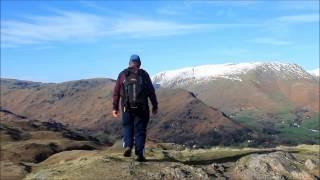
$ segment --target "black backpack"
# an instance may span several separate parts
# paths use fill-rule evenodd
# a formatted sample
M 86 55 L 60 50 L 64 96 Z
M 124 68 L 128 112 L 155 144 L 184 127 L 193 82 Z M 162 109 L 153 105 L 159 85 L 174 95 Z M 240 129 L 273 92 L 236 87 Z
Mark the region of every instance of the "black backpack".
M 137 74 L 133 71 L 134 70 L 129 68 L 124 71 L 125 75 L 125 80 L 123 81 L 122 98 L 122 102 L 124 110 L 124 112 L 135 111 L 143 109 L 146 105 L 147 101 L 145 89 L 145 84 L 144 71 L 139 69 Z

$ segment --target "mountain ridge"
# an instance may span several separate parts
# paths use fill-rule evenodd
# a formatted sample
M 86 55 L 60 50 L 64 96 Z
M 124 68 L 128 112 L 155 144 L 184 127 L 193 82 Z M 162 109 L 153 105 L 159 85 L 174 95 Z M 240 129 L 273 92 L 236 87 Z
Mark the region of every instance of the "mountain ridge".
M 257 144 L 268 142 L 278 142 L 287 144 L 306 143 L 318 143 L 317 135 L 309 129 L 317 127 L 319 116 L 319 81 L 296 64 L 276 63 L 242 63 L 238 70 L 239 64 L 229 64 L 204 66 L 207 72 L 198 71 L 199 76 L 217 74 L 216 72 L 211 72 L 210 67 L 227 67 L 228 72 L 235 69 L 241 76 L 231 71 L 231 76 L 221 69 L 222 74 L 229 78 L 214 78 L 198 83 L 187 73 L 169 87 L 162 86 L 157 90 L 161 112 L 156 116 L 152 116 L 149 126 L 150 138 L 155 138 L 162 141 L 180 143 L 191 145 L 198 143 L 202 145 L 210 144 L 215 145 L 222 142 L 224 145 L 250 139 L 253 134 L 260 133 L 267 136 L 258 138 Z M 111 114 L 112 108 L 112 93 L 115 81 L 111 79 L 101 78 L 76 80 L 59 83 L 44 83 L 5 79 L 1 78 L 1 105 L 5 108 L 28 117 L 40 119 L 52 119 L 82 128 L 86 128 L 90 131 L 116 135 L 115 139 L 120 137 L 120 121 L 116 118 L 112 118 Z M 194 142 L 195 135 L 200 138 L 200 142 Z M 302 138 L 301 133 L 312 138 Z M 233 139 L 227 141 L 223 139 Z M 217 138 L 209 138 L 213 136 Z
M 241 81 L 244 79 L 240 76 L 253 70 L 270 71 L 275 73 L 279 73 L 284 78 L 300 78 L 313 79 L 313 76 L 306 71 L 300 66 L 296 64 L 292 63 L 268 62 L 269 63 L 261 62 L 253 62 L 251 63 L 236 63 L 214 64 L 202 65 L 193 67 L 179 68 L 175 70 L 171 70 L 160 72 L 152 76 L 153 81 L 162 85 L 166 87 L 171 87 L 174 83 L 179 84 L 188 83 L 191 81 L 194 83 L 199 83 L 220 78 L 225 79 L 236 81 Z M 295 73 L 296 77 L 293 76 Z
M 93 136 L 99 136 L 105 134 L 112 135 L 112 138 L 120 138 L 121 130 L 121 122 L 120 118 L 113 118 L 111 114 L 112 110 L 112 93 L 115 82 L 109 79 L 95 79 L 72 81 L 55 84 L 43 84 L 20 81 L 1 79 L 1 107 L 24 116 L 41 120 L 52 120 L 69 125 L 76 128 L 85 129 Z M 182 89 L 161 89 L 157 91 L 160 108 L 158 115 L 152 116 L 149 125 L 149 137 L 156 140 L 166 142 L 174 142 L 188 145 L 225 144 L 235 143 L 245 140 L 248 136 L 249 129 L 234 121 L 225 115 L 217 109 L 213 109 L 198 99 L 191 93 Z M 217 135 L 215 139 L 209 137 L 213 134 Z M 194 137 L 201 138 L 195 142 Z M 160 133 L 165 130 L 167 133 Z
M 292 68 L 290 69 L 295 69 L 303 73 L 306 73 L 312 76 L 303 76 L 307 78 L 312 78 L 313 75 L 314 76 L 319 76 L 319 68 L 318 68 L 311 70 L 306 70 L 299 65 L 295 63 L 286 63 L 274 61 L 266 62 L 253 61 L 251 62 L 232 63 L 214 64 L 208 64 L 191 66 L 172 69 L 161 71 L 151 75 L 151 79 L 155 81 L 156 83 L 159 81 L 157 77 L 158 76 L 168 72 L 174 72 L 185 71 L 200 68 L 205 68 L 203 69 L 212 68 L 217 68 L 229 66 L 237 66 L 242 70 L 251 70 L 259 66 L 266 65 L 275 67 L 274 68 L 274 69 L 279 71 L 279 68 L 282 68 L 286 66 Z M 104 79 L 108 79 L 112 81 L 116 81 L 115 80 L 114 78 L 105 77 L 87 78 L 82 78 L 78 80 L 69 80 L 58 82 L 45 82 L 22 79 L 4 77 L 0 77 L 0 79 L 6 80 L 8 81 L 12 80 L 16 80 L 27 83 L 52 84 L 67 83 L 71 82 L 85 80 L 90 80 L 97 79 L 95 80 Z M 237 67 L 233 68 L 230 68 L 228 73 L 234 74 L 239 73 L 241 73 Z M 222 75 L 219 77 L 223 77 L 224 74 L 219 74 L 219 71 L 217 75 Z M 231 70 L 235 70 L 235 72 L 229 71 Z M 201 75 L 199 76 L 205 76 L 205 74 Z M 235 79 L 233 80 L 238 80 L 239 82 L 239 79 Z M 244 73 L 245 71 L 241 72 Z
M 158 84 L 162 87 L 171 88 L 182 88 L 195 93 L 205 102 L 212 107 L 222 108 L 233 102 L 233 100 L 227 101 L 223 100 L 224 94 L 229 91 L 234 94 L 226 94 L 235 99 L 241 99 L 240 104 L 231 105 L 234 107 L 243 104 L 247 104 L 251 106 L 250 102 L 254 102 L 254 106 L 272 107 L 275 103 L 281 106 L 292 104 L 300 107 L 307 106 L 316 111 L 318 107 L 316 102 L 311 101 L 312 103 L 308 105 L 307 99 L 311 98 L 312 94 L 317 95 L 316 88 L 318 85 L 318 79 L 296 64 L 286 63 L 267 63 L 255 62 L 253 63 L 225 64 L 197 66 L 159 73 L 152 77 L 154 83 Z M 249 96 L 248 96 L 248 92 L 257 97 L 253 99 Z M 250 98 L 252 99 L 244 103 L 244 100 Z M 261 100 L 265 103 L 255 102 Z M 216 103 L 212 102 L 212 98 Z M 208 96 L 203 95 L 208 93 Z M 235 89 L 238 89 L 236 93 Z
M 309 70 L 308 72 L 313 75 L 317 77 L 319 77 L 320 69 L 320 68 L 315 68 L 317 69 Z

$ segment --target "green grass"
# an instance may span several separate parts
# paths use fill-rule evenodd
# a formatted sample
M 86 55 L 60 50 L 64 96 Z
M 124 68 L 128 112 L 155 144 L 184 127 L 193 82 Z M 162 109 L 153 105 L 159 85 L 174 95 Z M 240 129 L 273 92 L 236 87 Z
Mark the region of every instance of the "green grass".
M 300 127 L 295 127 L 291 126 L 295 123 L 296 116 L 289 107 L 284 107 L 272 113 L 273 116 L 266 118 L 266 112 L 260 111 L 258 110 L 242 111 L 237 114 L 234 119 L 238 122 L 243 124 L 250 128 L 257 129 L 255 130 L 261 131 L 265 126 L 258 120 L 263 119 L 270 119 L 269 123 L 271 123 L 271 128 L 279 132 L 279 134 L 272 135 L 280 142 L 289 142 L 297 144 L 306 143 L 319 143 L 320 139 L 320 135 L 319 132 L 313 132 L 307 129 L 312 129 L 319 130 L 320 128 L 319 114 L 315 113 L 310 119 L 304 119 L 302 122 Z
M 312 141 L 316 143 L 317 142 L 319 143 L 320 136 L 319 132 L 313 132 L 309 130 L 308 129 L 316 129 L 319 130 L 319 121 L 318 116 L 313 116 L 312 118 L 303 120 L 300 127 L 293 127 L 288 125 L 293 123 L 293 121 L 292 114 L 287 113 L 289 114 L 282 114 L 282 120 L 286 122 L 285 124 L 275 123 L 274 126 L 275 129 L 280 131 L 279 137 L 287 139 L 293 142 L 300 143 L 310 142 Z M 307 129 L 306 129 L 304 128 L 309 128 Z
M 240 123 L 250 127 L 256 127 L 257 123 L 258 123 L 256 119 L 257 113 L 259 112 L 255 111 L 242 111 L 236 115 L 235 120 Z
M 309 128 L 307 129 L 311 129 L 320 130 L 320 119 L 319 114 L 317 114 L 313 115 L 310 119 L 305 119 L 302 123 L 301 125 L 304 127 Z
M 313 132 L 309 130 L 303 128 L 291 127 L 287 126 L 277 130 L 281 131 L 280 132 L 279 136 L 287 139 L 297 143 L 302 143 L 310 141 L 318 142 L 317 141 L 320 137 L 319 133 L 317 132 Z

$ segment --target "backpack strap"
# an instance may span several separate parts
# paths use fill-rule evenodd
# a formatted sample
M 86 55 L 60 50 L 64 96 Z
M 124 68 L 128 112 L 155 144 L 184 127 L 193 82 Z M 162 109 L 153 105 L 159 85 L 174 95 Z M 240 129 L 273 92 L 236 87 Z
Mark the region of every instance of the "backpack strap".
M 123 71 L 125 78 L 130 75 L 130 71 L 127 67 L 127 69 L 124 69 Z
M 139 72 L 141 76 L 143 84 L 146 86 L 147 83 L 146 78 L 147 80 L 146 75 L 146 71 L 142 69 L 139 69 Z
M 129 98 L 128 95 L 128 90 L 126 85 L 127 81 L 127 78 L 130 74 L 128 67 L 126 70 L 125 68 L 122 72 L 124 76 L 124 78 L 122 84 L 122 89 L 121 87 L 122 91 L 122 104 L 124 112 L 126 112 L 127 107 L 126 107 L 128 103 Z

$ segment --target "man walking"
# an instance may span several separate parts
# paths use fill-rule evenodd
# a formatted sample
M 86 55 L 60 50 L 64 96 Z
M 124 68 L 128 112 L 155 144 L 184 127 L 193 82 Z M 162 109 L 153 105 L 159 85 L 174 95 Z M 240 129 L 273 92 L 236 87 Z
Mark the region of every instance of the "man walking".
M 148 97 L 152 104 L 152 113 L 155 115 L 158 109 L 158 105 L 156 96 L 154 88 L 152 83 L 150 77 L 146 71 L 140 68 L 141 64 L 140 57 L 137 55 L 131 55 L 129 63 L 129 67 L 121 72 L 119 75 L 114 88 L 113 97 L 113 117 L 119 117 L 119 102 L 121 97 L 122 122 L 123 130 L 123 145 L 125 149 L 123 156 L 130 157 L 133 146 L 135 146 L 135 153 L 137 157 L 137 161 L 141 162 L 146 160 L 144 156 L 144 149 L 146 137 L 146 131 L 147 125 L 149 121 L 149 113 Z

